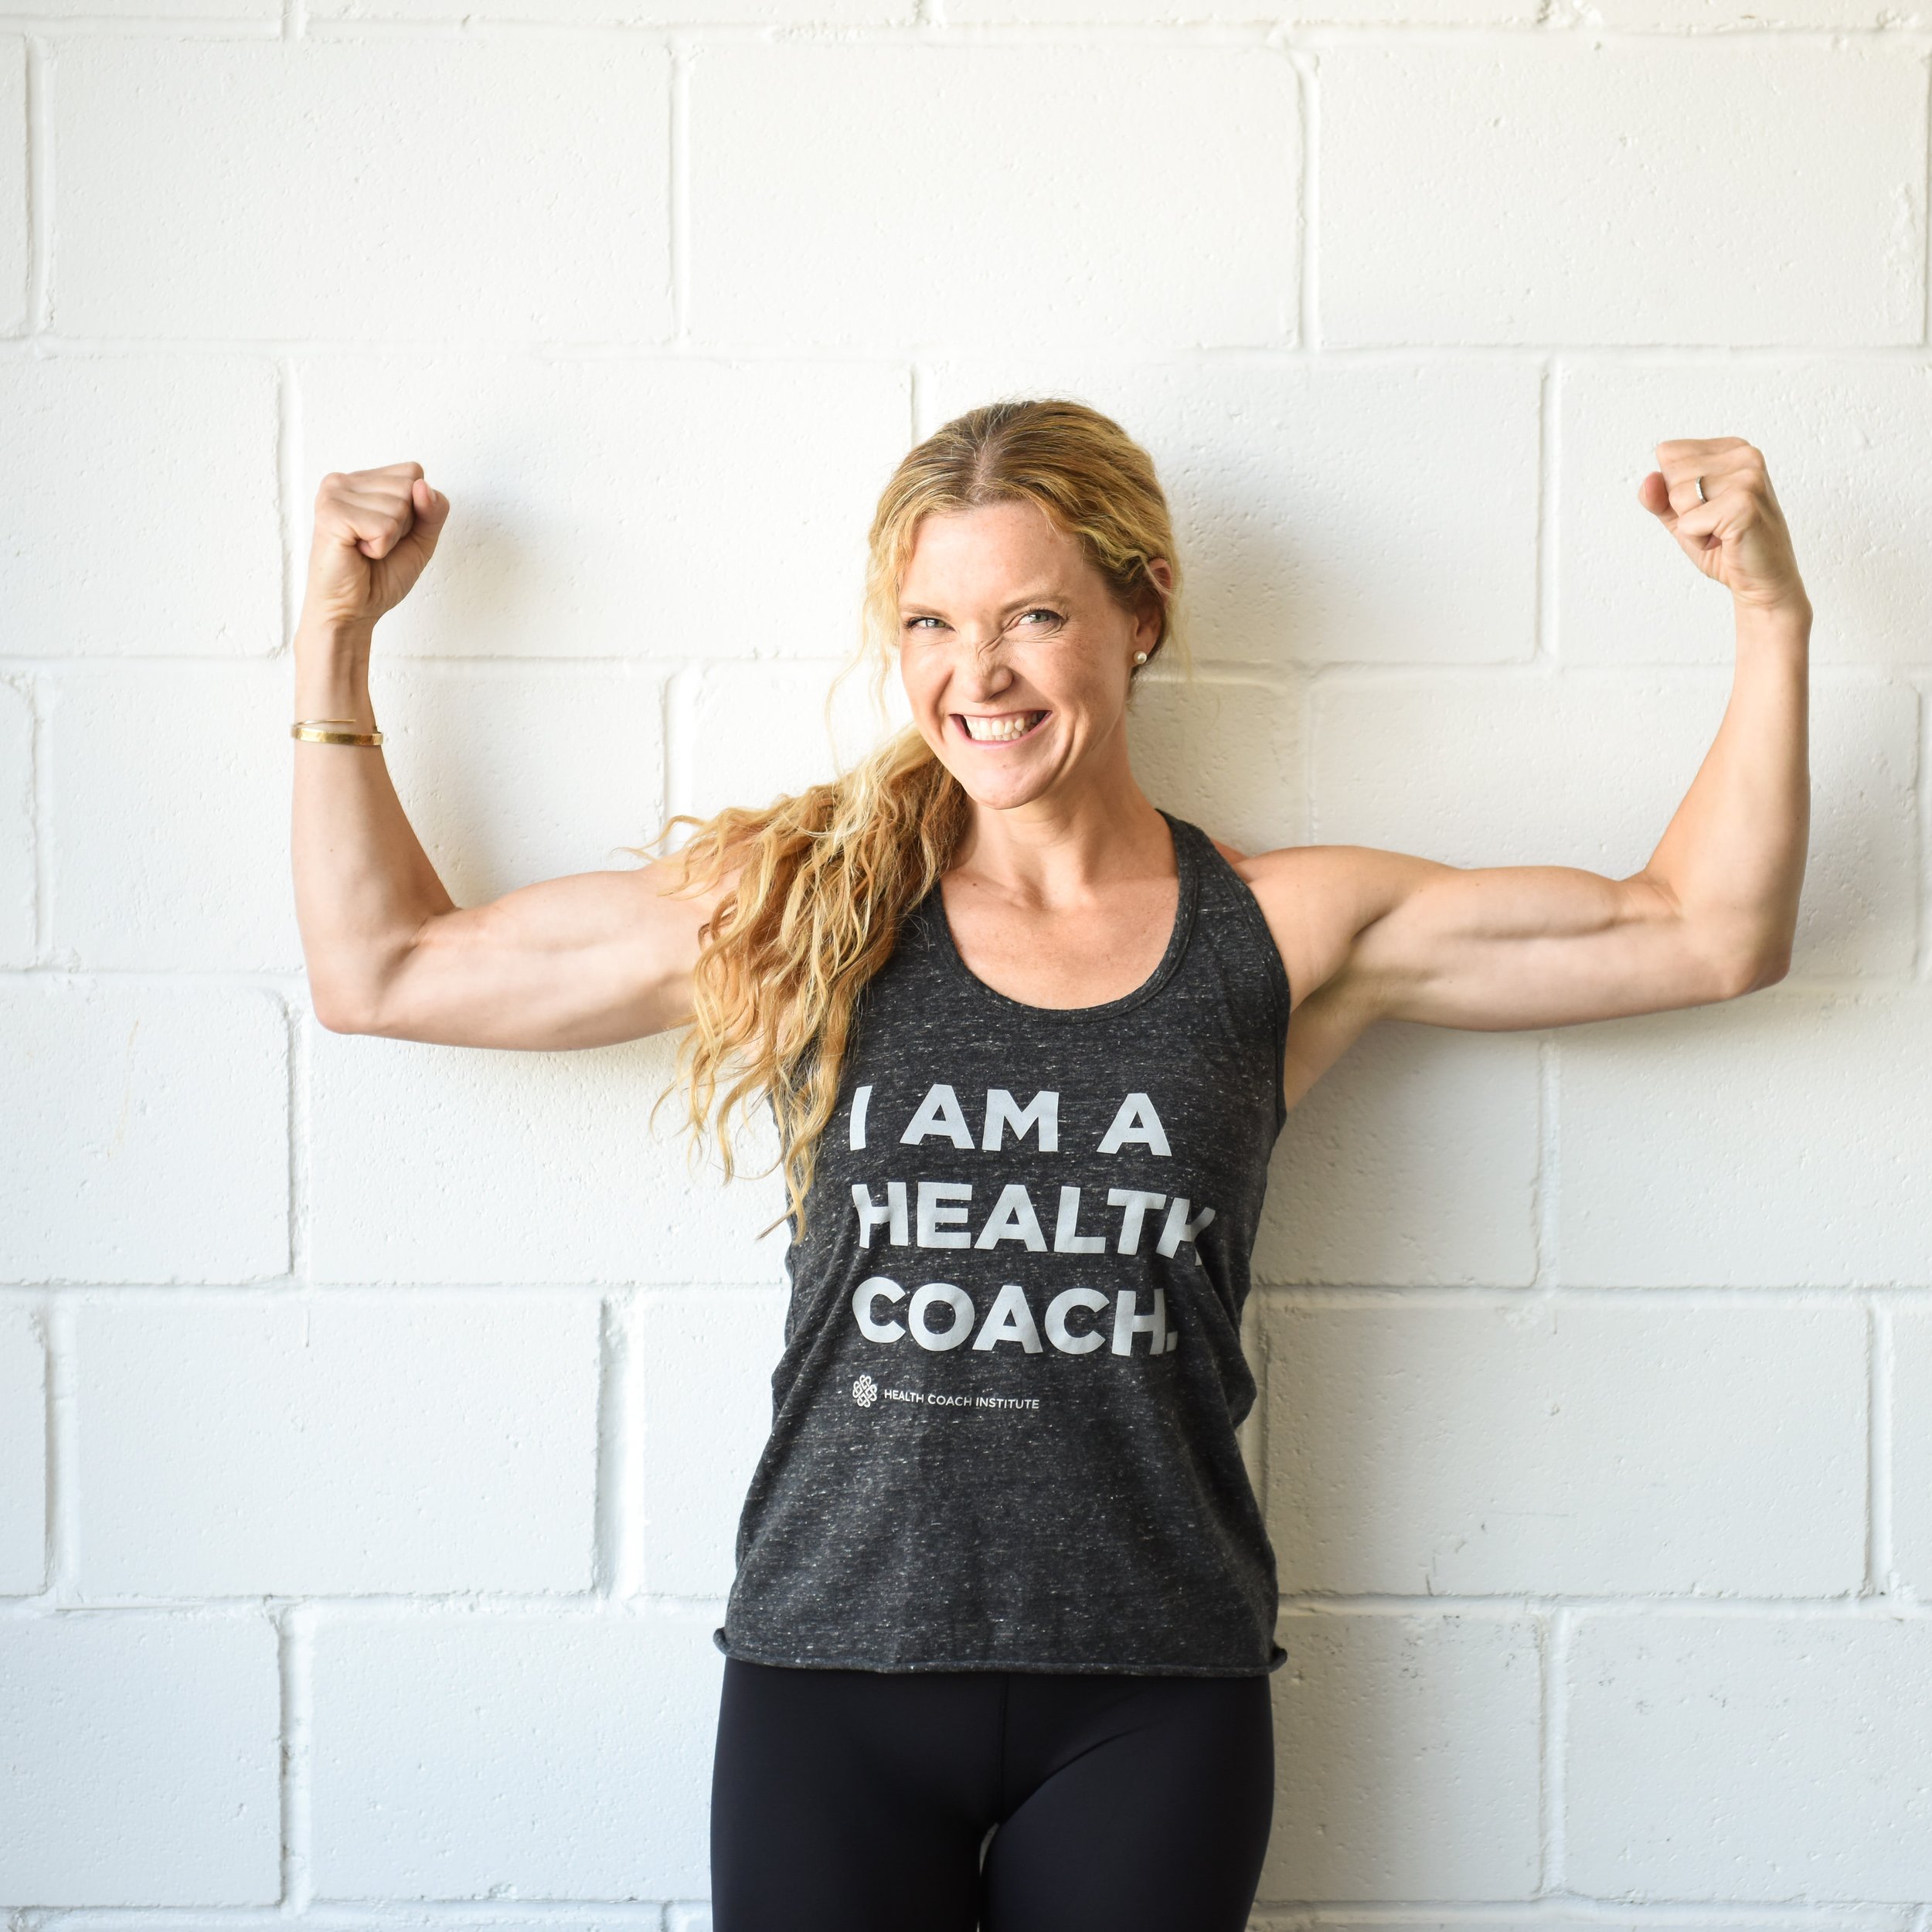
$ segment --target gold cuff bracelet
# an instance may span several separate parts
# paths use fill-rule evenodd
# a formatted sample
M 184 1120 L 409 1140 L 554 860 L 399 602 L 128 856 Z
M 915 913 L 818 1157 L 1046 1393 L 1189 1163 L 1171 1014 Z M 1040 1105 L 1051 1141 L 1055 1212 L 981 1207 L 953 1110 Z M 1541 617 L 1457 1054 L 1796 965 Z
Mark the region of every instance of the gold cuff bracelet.
M 295 721 L 291 726 L 291 737 L 305 742 L 378 747 L 384 742 L 384 734 L 379 730 L 361 732 L 358 720 L 318 719 Z

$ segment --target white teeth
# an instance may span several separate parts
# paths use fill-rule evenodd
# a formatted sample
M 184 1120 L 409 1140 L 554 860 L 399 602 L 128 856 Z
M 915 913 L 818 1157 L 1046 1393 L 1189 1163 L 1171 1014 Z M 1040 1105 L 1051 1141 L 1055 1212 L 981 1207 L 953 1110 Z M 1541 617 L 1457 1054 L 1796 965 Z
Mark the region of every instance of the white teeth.
M 996 717 L 983 717 L 961 713 L 968 736 L 977 742 L 998 742 L 1014 739 L 1025 733 L 1046 714 L 1036 711 Z

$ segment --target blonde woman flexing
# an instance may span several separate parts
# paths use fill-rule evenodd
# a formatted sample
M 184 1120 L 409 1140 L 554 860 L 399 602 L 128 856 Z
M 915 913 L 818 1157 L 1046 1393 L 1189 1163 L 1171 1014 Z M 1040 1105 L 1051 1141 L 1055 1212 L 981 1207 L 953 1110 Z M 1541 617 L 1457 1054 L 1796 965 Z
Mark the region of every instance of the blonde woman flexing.
M 1235 1437 L 1255 1395 L 1238 1333 L 1270 1153 L 1287 1111 L 1368 1025 L 1389 1018 L 1475 1029 L 1535 1029 L 1733 998 L 1786 971 L 1808 843 L 1808 599 L 1760 453 L 1739 438 L 1663 442 L 1639 500 L 1734 601 L 1736 668 L 1717 736 L 1645 868 L 1621 879 L 1560 866 L 1464 869 L 1359 846 L 1299 846 L 1244 855 L 1155 806 L 1132 775 L 1126 719 L 1134 677 L 1172 641 L 1180 573 L 1163 494 L 1146 454 L 1105 416 L 1051 400 L 977 409 L 913 448 L 886 485 L 873 522 L 866 607 L 872 648 L 897 668 L 913 723 L 838 781 L 703 823 L 677 855 L 454 904 L 413 834 L 376 747 L 366 676 L 372 629 L 428 563 L 449 508 L 413 462 L 323 478 L 296 665 L 298 733 L 294 774 L 294 885 L 315 1013 L 330 1029 L 495 1048 L 580 1049 L 686 1027 L 680 1063 L 692 1130 L 719 1136 L 750 1107 L 776 1115 L 789 1203 L 791 1295 L 767 1440 L 740 1517 L 713 1774 L 711 1842 L 718 1932 L 1238 1932 L 1256 1889 L 1271 1815 L 1277 1570 Z

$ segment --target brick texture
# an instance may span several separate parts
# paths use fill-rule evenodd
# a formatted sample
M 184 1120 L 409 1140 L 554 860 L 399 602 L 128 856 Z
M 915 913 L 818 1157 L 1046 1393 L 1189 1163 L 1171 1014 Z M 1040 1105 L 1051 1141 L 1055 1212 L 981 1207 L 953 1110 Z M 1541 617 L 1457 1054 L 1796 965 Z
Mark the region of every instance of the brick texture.
M 765 1437 L 788 1304 L 774 1176 L 724 1186 L 653 1104 L 675 1071 L 674 1038 L 536 1054 L 332 1034 L 313 1015 L 289 879 L 290 645 L 322 475 L 413 460 L 453 505 L 430 570 L 375 634 L 371 685 L 398 796 L 458 903 L 634 859 L 668 814 L 752 804 L 830 777 L 906 715 L 849 678 L 873 506 L 910 440 L 997 396 L 1068 394 L 1113 413 L 1155 459 L 1175 519 L 1185 641 L 1137 690 L 1129 745 L 1148 795 L 1236 848 L 1362 844 L 1454 864 L 1641 868 L 1707 750 L 1730 690 L 1733 613 L 1637 499 L 1660 440 L 1738 435 L 1764 451 L 1815 607 L 1809 869 L 1787 981 L 1726 1005 L 1534 1033 L 1371 1029 L 1291 1114 L 1278 1141 L 1243 1330 L 1258 1393 L 1240 1435 L 1279 1563 L 1277 1815 L 1253 1932 L 1930 1931 L 1932 1702 L 1932 980 L 1927 29 L 1910 0 L 43 0 L 0 29 L 0 1915 L 22 1932 L 202 1932 L 237 1912 L 356 1924 L 710 1932 L 706 1803 L 735 1527 Z

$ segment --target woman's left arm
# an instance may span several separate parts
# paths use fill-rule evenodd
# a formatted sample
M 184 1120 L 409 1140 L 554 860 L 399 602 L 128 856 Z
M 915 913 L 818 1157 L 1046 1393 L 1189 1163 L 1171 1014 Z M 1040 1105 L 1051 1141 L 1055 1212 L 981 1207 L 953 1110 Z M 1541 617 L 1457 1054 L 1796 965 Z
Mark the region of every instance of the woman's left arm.
M 1776 981 L 1787 969 L 1807 851 L 1809 815 L 1807 704 L 1811 607 L 1761 454 L 1740 438 L 1665 441 L 1638 495 L 1700 570 L 1732 590 L 1737 656 L 1730 700 L 1715 741 L 1645 868 L 1624 879 L 1554 865 L 1468 869 L 1359 847 L 1301 847 L 1260 855 L 1242 864 L 1285 953 L 1311 1032 L 1331 1033 L 1335 1051 L 1374 1018 L 1396 1018 L 1468 1029 L 1529 1029 L 1696 1005 L 1733 997 Z

